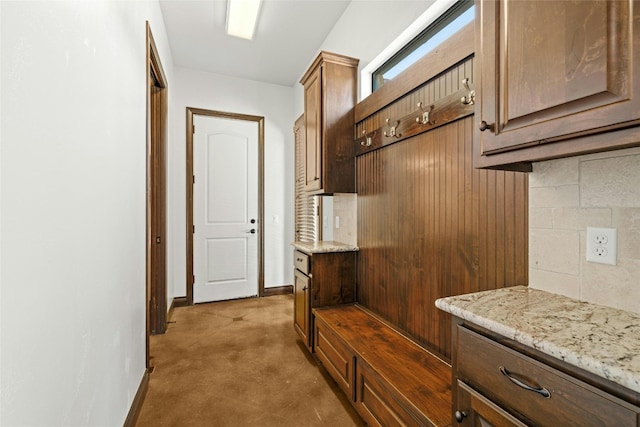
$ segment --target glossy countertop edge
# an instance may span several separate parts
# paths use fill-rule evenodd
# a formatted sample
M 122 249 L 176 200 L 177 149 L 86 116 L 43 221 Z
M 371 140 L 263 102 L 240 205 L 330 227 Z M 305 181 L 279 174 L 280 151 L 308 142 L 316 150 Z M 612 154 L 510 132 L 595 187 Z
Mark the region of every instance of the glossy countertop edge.
M 357 251 L 359 250 L 358 246 L 343 243 L 334 241 L 320 241 L 316 242 L 294 242 L 290 244 L 299 250 L 309 254 L 318 253 L 345 252 Z
M 436 300 L 436 306 L 442 310 L 520 343 L 533 348 L 640 393 L 640 315 L 635 313 L 585 302 L 555 294 L 522 286 L 512 287 L 443 298 Z

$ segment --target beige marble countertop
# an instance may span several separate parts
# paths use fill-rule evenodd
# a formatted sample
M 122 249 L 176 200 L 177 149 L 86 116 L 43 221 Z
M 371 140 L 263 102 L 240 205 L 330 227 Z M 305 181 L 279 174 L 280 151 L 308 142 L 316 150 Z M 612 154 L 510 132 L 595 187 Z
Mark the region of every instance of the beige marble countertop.
M 640 393 L 640 315 L 631 312 L 583 302 L 570 298 L 522 286 L 437 299 L 436 307 L 499 334 L 631 389 Z
M 290 245 L 303 252 L 311 254 L 316 253 L 343 252 L 357 251 L 360 249 L 356 246 L 333 241 L 319 241 L 317 242 L 294 242 Z

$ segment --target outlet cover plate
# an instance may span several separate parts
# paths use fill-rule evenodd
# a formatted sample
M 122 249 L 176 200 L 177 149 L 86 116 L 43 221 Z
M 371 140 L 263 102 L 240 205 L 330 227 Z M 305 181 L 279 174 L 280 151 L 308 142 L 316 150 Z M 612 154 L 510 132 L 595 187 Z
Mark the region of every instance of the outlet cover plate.
M 587 234 L 586 257 L 587 261 L 612 265 L 616 265 L 617 261 L 617 228 L 605 228 L 587 227 Z

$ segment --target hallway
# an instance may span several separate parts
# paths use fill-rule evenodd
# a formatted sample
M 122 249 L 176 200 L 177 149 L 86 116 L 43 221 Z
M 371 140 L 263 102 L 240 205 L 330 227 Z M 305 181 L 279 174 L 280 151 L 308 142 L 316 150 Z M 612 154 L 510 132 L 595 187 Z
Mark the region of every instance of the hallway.
M 362 422 L 342 392 L 301 346 L 293 327 L 293 295 L 276 296 L 196 305 L 176 309 L 166 334 L 151 337 L 151 364 L 155 367 L 137 426 L 333 426 L 362 426 Z

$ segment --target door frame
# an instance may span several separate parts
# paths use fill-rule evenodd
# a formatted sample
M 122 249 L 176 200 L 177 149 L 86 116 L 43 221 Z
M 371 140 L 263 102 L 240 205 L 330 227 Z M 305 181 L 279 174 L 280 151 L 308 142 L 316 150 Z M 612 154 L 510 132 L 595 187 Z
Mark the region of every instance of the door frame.
M 146 178 L 147 182 L 146 195 L 146 336 L 146 350 L 147 368 L 150 368 L 149 338 L 151 334 L 161 334 L 166 331 L 167 311 L 166 244 L 167 193 L 166 188 L 167 105 L 167 81 L 150 27 L 149 21 L 146 21 L 146 32 L 147 45 L 146 54 L 147 82 L 146 117 L 147 130 L 146 153 Z M 157 251 L 158 237 L 162 247 Z M 158 268 L 164 269 L 163 274 L 158 274 Z
M 254 122 L 258 123 L 258 234 L 258 297 L 264 297 L 264 285 L 264 202 L 264 117 L 258 116 L 187 107 L 186 112 L 186 238 L 186 297 L 188 305 L 193 305 L 193 288 L 195 280 L 193 262 L 193 236 L 194 232 L 193 213 L 193 187 L 194 183 L 193 166 L 193 151 L 194 115 L 198 115 Z

